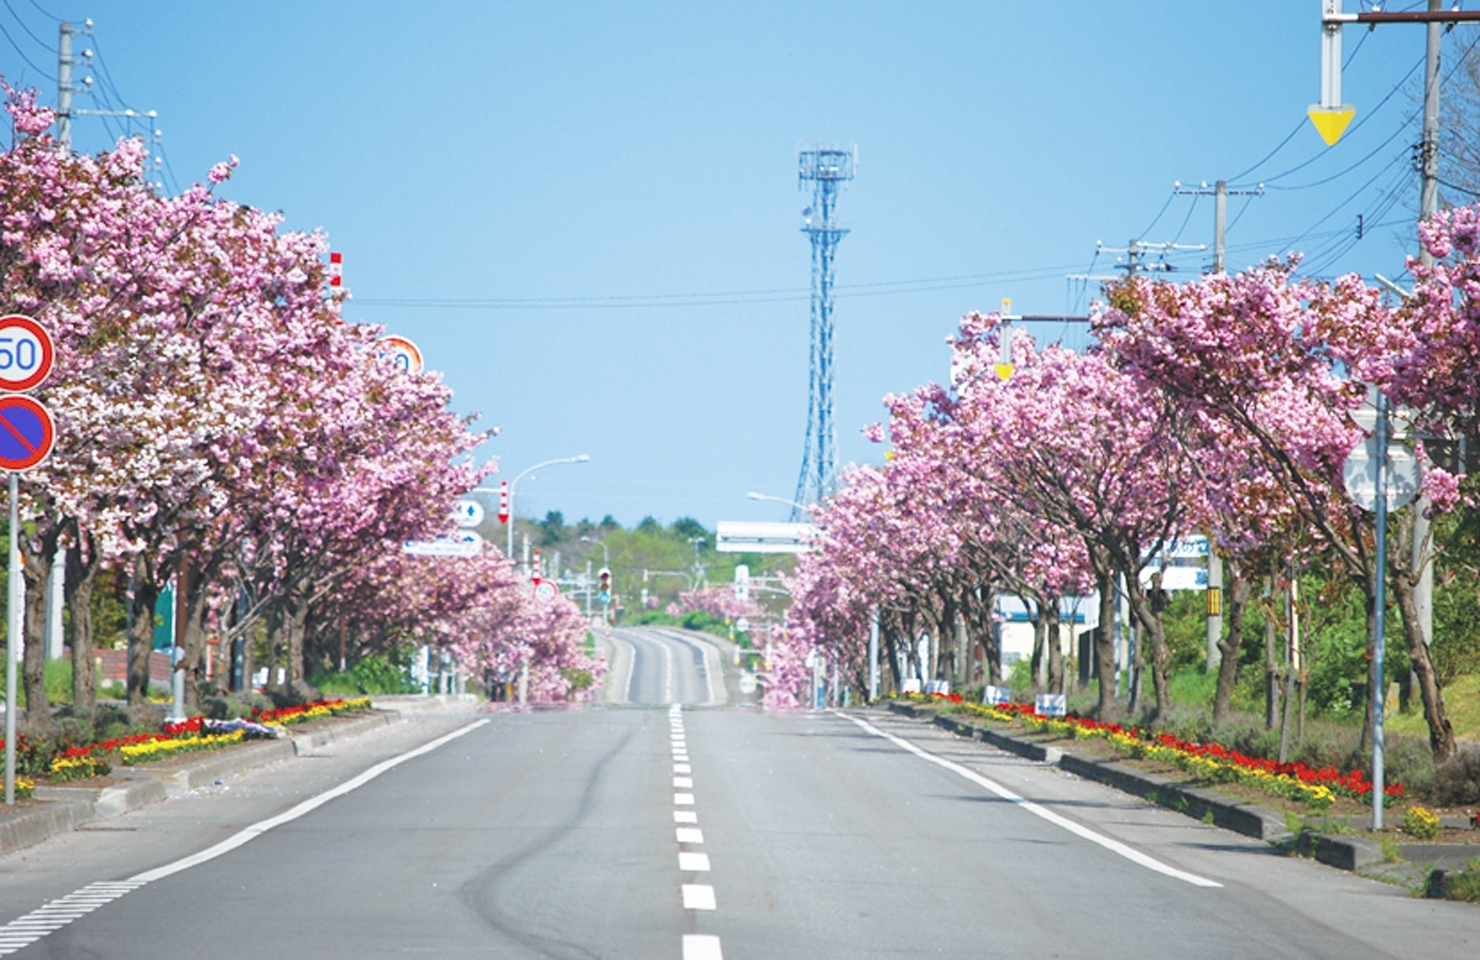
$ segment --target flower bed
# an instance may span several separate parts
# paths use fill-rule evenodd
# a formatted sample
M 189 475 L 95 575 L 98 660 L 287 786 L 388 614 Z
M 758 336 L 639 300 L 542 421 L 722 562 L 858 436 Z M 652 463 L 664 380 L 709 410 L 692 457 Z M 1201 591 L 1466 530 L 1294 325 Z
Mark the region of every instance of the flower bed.
M 50 760 L 48 774 L 51 782 L 58 783 L 110 774 L 115 756 L 127 767 L 185 753 L 218 749 L 252 739 L 284 736 L 284 726 L 370 708 L 370 697 L 328 700 L 275 710 L 255 711 L 252 719 L 215 720 L 197 716 L 175 724 L 166 724 L 163 732 L 136 734 L 68 748 Z M 18 746 L 26 746 L 25 740 L 18 740 Z
M 1333 766 L 1317 769 L 1302 763 L 1284 763 L 1231 750 L 1218 743 L 1192 743 L 1175 737 L 1073 716 L 1058 718 L 1038 715 L 1033 704 L 1011 704 L 989 705 L 968 702 L 958 695 L 910 697 L 917 702 L 943 702 L 974 715 L 1005 723 L 1017 722 L 1028 728 L 1054 736 L 1078 739 L 1103 738 L 1118 754 L 1162 762 L 1214 783 L 1238 783 L 1269 794 L 1309 805 L 1318 810 L 1326 810 L 1339 796 L 1356 801 L 1370 801 L 1373 785 L 1358 769 L 1343 774 Z M 1384 795 L 1397 800 L 1405 794 L 1402 783 L 1386 784 Z
M 240 730 L 223 734 L 189 735 L 171 738 L 164 738 L 126 745 L 120 748 L 123 765 L 134 765 L 150 762 L 185 753 L 213 750 L 243 742 L 246 738 L 246 732 Z
M 371 708 L 371 700 L 368 696 L 359 698 L 326 700 L 313 703 L 265 711 L 253 710 L 253 719 L 264 724 L 273 724 L 285 726 L 333 716 L 348 712 Z

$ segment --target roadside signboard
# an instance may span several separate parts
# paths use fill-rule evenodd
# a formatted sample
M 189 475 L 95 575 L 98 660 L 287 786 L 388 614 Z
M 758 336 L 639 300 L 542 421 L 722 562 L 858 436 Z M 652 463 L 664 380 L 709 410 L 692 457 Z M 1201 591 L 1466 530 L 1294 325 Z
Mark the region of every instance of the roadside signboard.
M 1041 716 L 1060 717 L 1066 716 L 1066 695 L 1062 694 L 1042 693 L 1035 696 L 1035 713 Z
M 481 504 L 474 500 L 468 499 L 459 499 L 454 508 L 454 518 L 458 527 L 469 529 L 478 527 L 485 520 L 485 511 Z
M 463 530 L 454 535 L 440 537 L 430 541 L 407 541 L 403 546 L 403 552 L 412 555 L 442 557 L 477 557 L 482 551 L 484 542 L 482 536 L 471 530 Z
M 776 553 L 801 553 L 807 550 L 813 534 L 812 524 L 798 523 L 720 521 L 717 525 L 716 552 Z
M 414 375 L 420 375 L 423 370 L 423 359 L 419 348 L 411 341 L 404 337 L 393 335 L 382 338 L 379 342 L 380 355 L 389 360 L 402 369 Z
M 546 601 L 555 599 L 558 595 L 559 591 L 556 585 L 553 581 L 546 579 L 540 579 L 534 582 L 534 594 L 537 599 Z
M 46 459 L 54 446 L 55 430 L 51 416 L 44 406 L 27 396 L 16 394 L 0 396 L 0 469 L 11 471 L 24 471 L 36 466 Z
M 54 361 L 54 347 L 49 333 L 34 319 L 21 315 L 0 316 L 0 391 L 23 392 L 38 386 L 51 372 Z
M 9 473 L 9 519 L 10 555 L 8 567 L 9 587 L 6 618 L 7 622 L 5 694 L 7 703 L 16 703 L 16 669 L 22 625 L 23 588 L 17 527 L 18 473 L 44 462 L 55 442 L 55 428 L 48 409 L 21 393 L 41 384 L 51 372 L 54 361 L 54 347 L 49 332 L 29 316 L 9 315 L 0 318 L 0 468 Z M 16 710 L 6 710 L 4 724 L 4 803 L 9 806 L 15 803 Z

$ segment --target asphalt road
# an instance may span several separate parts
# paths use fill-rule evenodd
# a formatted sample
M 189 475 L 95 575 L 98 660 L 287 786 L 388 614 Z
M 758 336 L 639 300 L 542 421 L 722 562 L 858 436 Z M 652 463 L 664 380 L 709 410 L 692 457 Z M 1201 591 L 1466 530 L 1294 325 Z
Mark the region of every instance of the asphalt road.
M 0 861 L 0 949 L 22 957 L 279 957 L 720 958 L 1029 957 L 1102 958 L 1469 958 L 1480 952 L 1480 907 L 1412 899 L 1400 890 L 1299 859 L 1062 773 L 881 712 L 768 714 L 749 708 L 688 706 L 712 699 L 710 684 L 685 640 L 628 635 L 633 664 L 619 704 L 575 710 L 433 718 L 403 724 L 67 835 Z

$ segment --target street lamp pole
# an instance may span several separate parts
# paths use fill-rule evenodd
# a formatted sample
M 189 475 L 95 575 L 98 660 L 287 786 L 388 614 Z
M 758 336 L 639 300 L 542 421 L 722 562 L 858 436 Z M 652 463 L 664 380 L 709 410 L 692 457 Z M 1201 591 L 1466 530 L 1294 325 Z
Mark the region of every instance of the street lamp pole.
M 515 488 L 519 480 L 536 470 L 551 465 L 565 463 L 583 463 L 591 460 L 587 453 L 571 457 L 551 459 L 531 466 L 516 476 L 508 485 L 508 497 L 509 517 L 506 534 L 506 557 L 513 559 L 514 539 L 514 504 Z M 478 487 L 471 492 L 497 493 L 502 492 L 494 488 Z
M 605 570 L 610 571 L 610 565 L 609 550 L 603 540 L 586 536 L 581 536 L 579 541 L 589 544 L 595 544 L 601 546 L 604 558 L 603 565 Z M 585 585 L 586 613 L 590 616 L 590 599 L 592 586 L 589 575 L 591 561 L 587 560 L 587 576 Z

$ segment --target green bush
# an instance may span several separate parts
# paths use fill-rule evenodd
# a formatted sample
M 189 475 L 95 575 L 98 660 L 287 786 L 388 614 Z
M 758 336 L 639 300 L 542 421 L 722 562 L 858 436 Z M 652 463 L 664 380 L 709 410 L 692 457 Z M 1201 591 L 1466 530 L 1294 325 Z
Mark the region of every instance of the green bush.
M 383 653 L 368 655 L 360 659 L 345 673 L 320 672 L 311 677 L 308 682 L 326 695 L 340 695 L 353 694 L 364 695 L 413 693 L 419 690 L 410 681 L 410 649 L 397 648 Z

